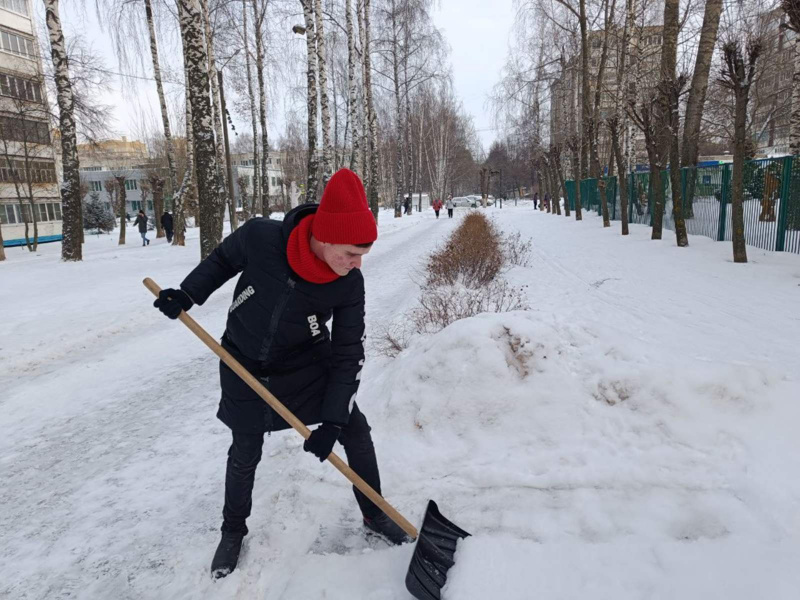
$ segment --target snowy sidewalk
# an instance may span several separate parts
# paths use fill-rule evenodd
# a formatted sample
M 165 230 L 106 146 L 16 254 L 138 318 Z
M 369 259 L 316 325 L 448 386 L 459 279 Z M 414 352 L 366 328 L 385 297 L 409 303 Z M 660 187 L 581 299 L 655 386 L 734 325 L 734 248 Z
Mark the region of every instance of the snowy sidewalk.
M 369 355 L 358 401 L 372 424 L 386 497 L 412 521 L 420 521 L 428 497 L 436 499 L 445 514 L 474 535 L 462 544 L 445 593 L 445 600 L 642 599 L 794 600 L 800 587 L 800 443 L 795 430 L 799 421 L 800 257 L 749 250 L 751 264 L 733 265 L 729 245 L 692 236 L 690 249 L 676 249 L 673 238 L 651 243 L 648 229 L 634 226 L 627 240 L 589 215 L 580 223 L 520 206 L 488 211 L 501 227 L 533 238 L 533 264 L 505 274 L 516 285 L 526 285 L 533 310 L 460 321 L 435 336 L 418 339 L 395 360 Z M 300 437 L 288 432 L 266 438 L 240 569 L 216 584 L 206 574 L 218 537 L 228 430 L 214 418 L 219 394 L 215 359 L 185 328 L 158 315 L 140 281 L 147 274 L 163 286 L 176 285 L 198 260 L 196 238 L 184 249 L 166 248 L 160 239 L 147 248 L 119 247 L 107 237 L 87 242 L 87 261 L 80 265 L 59 264 L 56 254 L 0 263 L 0 302 L 7 316 L 0 324 L 0 479 L 1 597 L 18 599 L 83 598 L 99 599 L 252 598 L 272 600 L 409 600 L 402 583 L 413 547 L 386 548 L 364 540 L 349 485 L 336 471 L 303 453 Z M 414 273 L 459 220 L 438 219 L 430 211 L 397 220 L 381 216 L 379 241 L 365 261 L 368 332 L 404 315 L 418 297 Z M 192 313 L 214 336 L 222 333 L 233 282 Z

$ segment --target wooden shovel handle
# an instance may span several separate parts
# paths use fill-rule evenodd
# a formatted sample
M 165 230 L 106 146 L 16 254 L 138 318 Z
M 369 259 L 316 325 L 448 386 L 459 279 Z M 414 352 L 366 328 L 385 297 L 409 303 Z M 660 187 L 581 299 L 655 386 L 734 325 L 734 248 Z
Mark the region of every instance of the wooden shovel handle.
M 182 310 L 178 318 L 198 337 L 229 367 L 240 377 L 274 410 L 306 440 L 312 434 L 307 427 L 273 395 L 267 390 L 261 382 L 248 371 L 191 317 Z M 417 529 L 396 510 L 340 458 L 335 453 L 331 453 L 327 458 L 353 485 L 363 493 L 413 539 L 418 537 Z M 143 281 L 146 288 L 157 297 L 162 289 L 151 279 L 146 277 Z

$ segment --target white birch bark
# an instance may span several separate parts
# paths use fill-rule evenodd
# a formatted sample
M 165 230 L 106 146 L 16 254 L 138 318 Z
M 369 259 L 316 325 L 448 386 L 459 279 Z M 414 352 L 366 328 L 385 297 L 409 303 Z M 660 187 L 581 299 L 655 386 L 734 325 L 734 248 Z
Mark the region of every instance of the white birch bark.
M 217 163 L 212 118 L 212 109 L 209 95 L 208 66 L 208 59 L 202 24 L 203 23 L 202 10 L 199 0 L 178 0 L 181 35 L 184 47 L 184 58 L 188 74 L 189 84 L 188 89 L 192 110 L 192 123 L 198 193 L 198 216 L 200 224 L 200 249 L 202 258 L 207 257 L 222 240 L 222 202 L 216 180 Z
M 363 8 L 364 12 L 364 31 L 365 45 L 363 50 L 365 79 L 364 84 L 368 119 L 369 139 L 369 146 L 367 150 L 368 169 L 370 186 L 368 192 L 368 203 L 377 222 L 378 216 L 378 189 L 380 182 L 378 174 L 378 148 L 377 121 L 372 88 L 371 71 L 371 59 L 370 0 L 364 0 Z
M 74 114 L 74 98 L 68 65 L 67 50 L 59 14 L 59 0 L 44 0 L 46 24 L 49 38 L 56 85 L 61 141 L 63 180 L 60 191 L 61 195 L 63 222 L 62 261 L 82 261 L 81 230 L 82 231 L 79 164 L 76 129 Z
M 256 41 L 256 65 L 259 93 L 259 108 L 261 132 L 261 186 L 262 216 L 270 216 L 270 184 L 267 163 L 269 148 L 266 112 L 266 97 L 264 79 L 264 58 L 262 32 L 264 27 L 264 20 L 266 12 L 266 0 L 253 0 L 254 20 L 254 25 Z
M 359 135 L 357 103 L 356 62 L 355 50 L 354 27 L 352 16 L 352 0 L 346 0 L 345 8 L 346 12 L 346 26 L 348 49 L 348 121 L 351 132 L 352 143 L 348 166 L 350 169 L 362 174 L 361 168 L 357 166 L 357 158 L 359 155 Z
M 215 60 L 213 33 L 211 27 L 208 0 L 201 0 L 203 19 L 206 41 L 208 61 L 208 75 L 211 85 L 211 104 L 213 128 L 215 135 L 215 146 L 217 167 L 216 178 L 219 191 L 220 203 L 220 210 L 224 213 L 225 206 L 228 202 L 228 195 L 224 139 L 224 115 L 222 115 L 219 84 Z M 233 212 L 230 216 L 232 224 L 235 217 Z
M 319 79 L 319 91 L 321 114 L 323 147 L 322 160 L 323 165 L 322 176 L 323 189 L 332 175 L 333 169 L 333 161 L 330 130 L 330 115 L 328 97 L 327 74 L 327 59 L 326 55 L 324 29 L 321 0 L 314 0 L 315 30 L 316 47 Z
M 317 148 L 317 90 L 316 77 L 317 65 L 316 36 L 312 0 L 301 0 L 306 30 L 307 54 L 307 108 L 308 154 L 306 198 L 306 202 L 316 202 L 317 196 L 317 173 L 318 169 Z
M 177 171 L 175 161 L 174 145 L 172 137 L 167 106 L 165 98 L 159 60 L 157 41 L 154 24 L 151 0 L 144 0 L 146 16 L 150 41 L 150 48 L 154 74 L 160 106 L 164 134 L 171 194 L 174 196 L 177 192 L 178 188 L 177 181 Z
M 260 171 L 260 165 L 258 135 L 258 115 L 255 102 L 255 97 L 252 83 L 251 66 L 251 60 L 247 24 L 247 9 L 246 0 L 242 0 L 243 28 L 243 34 L 245 57 L 248 94 L 250 106 L 253 143 L 253 184 L 252 207 L 250 212 L 254 214 L 259 213 L 263 214 L 261 206 Z

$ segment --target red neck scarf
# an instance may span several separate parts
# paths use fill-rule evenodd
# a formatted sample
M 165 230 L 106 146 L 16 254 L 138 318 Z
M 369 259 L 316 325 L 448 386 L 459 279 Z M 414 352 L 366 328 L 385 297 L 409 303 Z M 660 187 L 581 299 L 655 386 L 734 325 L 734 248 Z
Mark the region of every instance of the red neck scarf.
M 311 283 L 320 284 L 330 283 L 340 277 L 326 263 L 315 255 L 310 246 L 311 230 L 315 215 L 313 214 L 302 219 L 290 234 L 287 246 L 287 258 L 292 269 L 303 279 Z

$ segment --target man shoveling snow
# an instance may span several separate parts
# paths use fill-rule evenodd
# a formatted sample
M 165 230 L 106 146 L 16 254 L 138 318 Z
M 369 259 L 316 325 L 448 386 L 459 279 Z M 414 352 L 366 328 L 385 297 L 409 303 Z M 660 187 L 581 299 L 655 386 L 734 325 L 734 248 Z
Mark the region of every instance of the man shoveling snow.
M 363 255 L 367 254 L 377 237 L 377 224 L 368 207 L 362 181 L 352 172 L 343 168 L 329 180 L 319 205 L 307 204 L 290 211 L 282 223 L 262 218 L 251 220 L 230 235 L 184 279 L 179 289 L 162 289 L 154 305 L 172 319 L 195 304 L 203 304 L 214 291 L 240 272 L 221 345 L 255 376 L 306 425 L 322 423 L 304 443 L 304 449 L 325 461 L 337 440 L 343 445 L 350 467 L 380 494 L 380 478 L 369 425 L 355 403 L 364 357 L 364 283 L 360 268 Z M 224 363 L 220 363 L 221 400 L 217 415 L 232 431 L 233 440 L 228 454 L 221 540 L 211 564 L 212 577 L 224 577 L 236 568 L 250 510 L 255 473 L 260 458 L 264 433 L 286 429 L 290 426 Z M 353 488 L 366 527 L 398 545 L 409 540 L 405 533 L 361 492 Z M 332 333 L 325 323 L 333 317 Z

